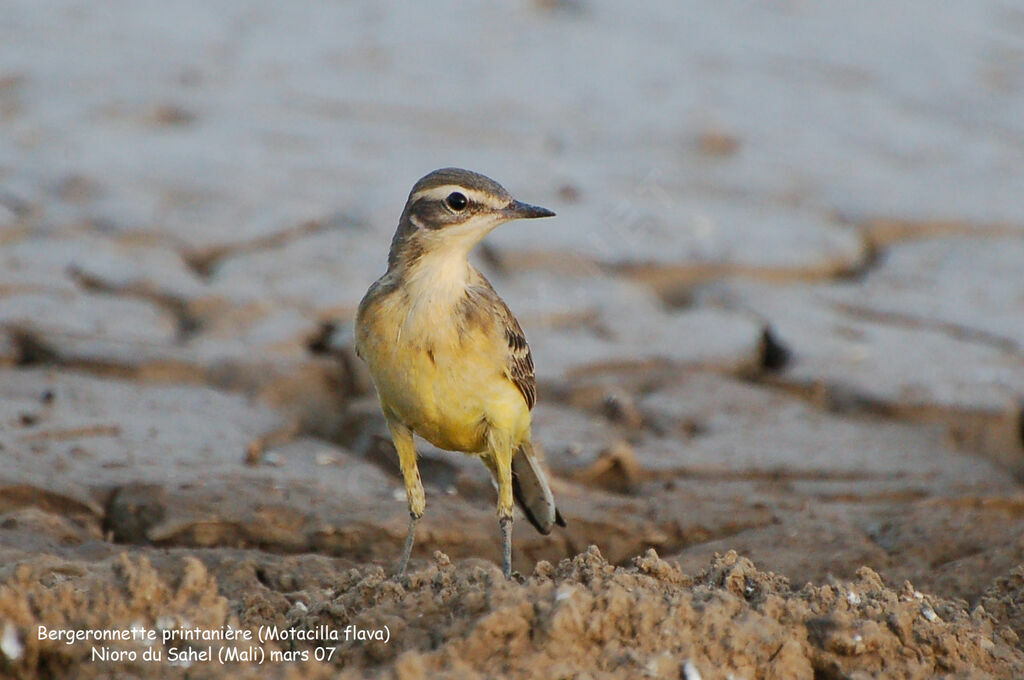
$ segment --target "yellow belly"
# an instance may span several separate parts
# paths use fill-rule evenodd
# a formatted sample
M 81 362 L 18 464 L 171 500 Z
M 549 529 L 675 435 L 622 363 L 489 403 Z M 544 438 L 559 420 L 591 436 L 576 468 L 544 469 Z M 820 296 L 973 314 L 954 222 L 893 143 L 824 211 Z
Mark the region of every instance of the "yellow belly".
M 426 324 L 415 333 L 404 327 L 402 333 L 382 322 L 380 317 L 365 318 L 359 341 L 360 354 L 367 362 L 383 408 L 426 440 L 443 449 L 468 452 L 483 452 L 486 448 L 488 427 L 495 427 L 510 434 L 516 446 L 529 437 L 530 412 L 522 395 L 505 374 L 504 348 L 485 332 L 471 334 L 467 337 L 456 337 L 446 331 L 444 324 Z

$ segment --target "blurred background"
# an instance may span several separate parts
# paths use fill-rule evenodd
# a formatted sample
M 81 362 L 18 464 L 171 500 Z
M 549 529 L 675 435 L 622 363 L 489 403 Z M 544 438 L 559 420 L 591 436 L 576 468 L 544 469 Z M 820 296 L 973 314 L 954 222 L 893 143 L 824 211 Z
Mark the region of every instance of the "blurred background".
M 405 530 L 405 499 L 366 375 L 350 348 L 352 315 L 363 293 L 385 268 L 387 247 L 411 185 L 434 168 L 457 165 L 492 176 L 520 199 L 554 209 L 556 220 L 508 224 L 490 236 L 476 258 L 525 327 L 536 360 L 541 397 L 534 421 L 571 527 L 546 539 L 517 523 L 517 568 L 573 554 L 595 541 L 614 563 L 652 546 L 690 566 L 732 546 L 801 582 L 869 564 L 889 578 L 911 577 L 948 595 L 969 597 L 1021 559 L 1018 479 L 1024 469 L 1024 9 L 1014 2 L 686 2 L 522 1 L 491 4 L 311 1 L 282 3 L 6 1 L 0 14 L 0 509 L 11 515 L 0 534 L 7 557 L 129 546 L 259 547 L 271 553 L 314 552 L 385 564 L 396 556 Z M 454 556 L 498 557 L 491 491 L 482 465 L 423 447 L 429 506 L 416 557 L 441 549 Z

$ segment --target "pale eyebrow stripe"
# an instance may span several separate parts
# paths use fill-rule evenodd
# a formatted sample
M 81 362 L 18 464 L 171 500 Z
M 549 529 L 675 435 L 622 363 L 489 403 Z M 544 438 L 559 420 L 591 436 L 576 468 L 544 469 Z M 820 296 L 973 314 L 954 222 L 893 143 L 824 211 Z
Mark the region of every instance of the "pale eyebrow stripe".
M 492 194 L 456 185 L 443 185 L 419 191 L 412 195 L 412 200 L 417 200 L 421 198 L 428 198 L 442 200 L 451 193 L 456 191 L 464 194 L 472 201 L 495 209 L 505 207 L 506 203 L 496 196 Z

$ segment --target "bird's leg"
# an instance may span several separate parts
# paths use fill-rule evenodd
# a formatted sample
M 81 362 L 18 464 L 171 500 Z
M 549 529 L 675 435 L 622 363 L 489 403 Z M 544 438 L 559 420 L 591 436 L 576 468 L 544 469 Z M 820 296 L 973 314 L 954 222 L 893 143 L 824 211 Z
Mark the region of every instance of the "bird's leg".
M 425 496 L 417 464 L 417 457 L 412 432 L 409 428 L 392 418 L 387 417 L 388 424 L 399 459 L 400 465 L 403 475 L 408 502 L 410 517 L 407 536 L 397 570 L 397 577 L 404 576 L 414 543 L 416 526 L 425 509 Z
M 506 580 L 511 580 L 511 549 L 513 516 L 501 516 L 499 522 L 502 536 L 503 550 L 503 573 Z
M 511 550 L 513 515 L 513 490 L 511 465 L 513 453 L 513 449 L 509 436 L 501 432 L 496 432 L 492 427 L 488 433 L 488 443 L 497 473 L 498 491 L 497 511 L 502 538 L 503 552 L 503 573 L 507 581 L 511 578 Z
M 410 518 L 407 535 L 396 573 L 397 577 L 402 578 L 405 574 L 406 570 L 414 542 L 416 526 L 420 517 L 410 512 Z

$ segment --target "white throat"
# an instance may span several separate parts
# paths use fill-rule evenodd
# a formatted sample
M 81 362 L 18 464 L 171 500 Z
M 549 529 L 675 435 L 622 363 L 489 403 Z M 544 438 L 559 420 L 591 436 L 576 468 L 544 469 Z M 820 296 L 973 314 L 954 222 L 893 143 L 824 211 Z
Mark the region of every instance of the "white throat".
M 472 271 L 468 258 L 473 247 L 495 228 L 507 220 L 497 216 L 488 216 L 457 225 L 453 225 L 434 232 L 422 228 L 417 236 L 421 239 L 422 253 L 409 268 L 406 275 L 414 299 L 422 296 L 441 299 L 451 299 L 461 295 L 465 289 Z
M 422 250 L 418 258 L 409 264 L 404 275 L 411 304 L 403 327 L 403 333 L 428 334 L 445 333 L 452 327 L 451 314 L 463 298 L 469 285 L 479 276 L 469 262 L 468 256 L 473 247 L 495 228 L 508 220 L 499 214 L 492 214 L 472 219 L 462 224 L 448 226 L 438 230 L 420 228 L 416 235 Z
M 468 253 L 471 247 L 454 247 L 462 244 L 446 245 L 426 251 L 411 265 L 406 274 L 406 282 L 415 307 L 424 302 L 429 304 L 453 301 L 462 295 L 469 282 L 471 269 L 468 259 Z

